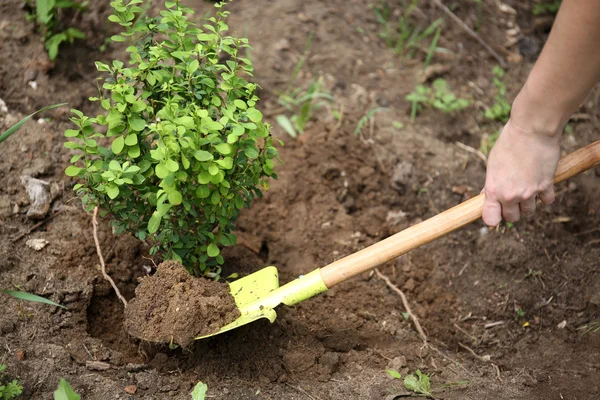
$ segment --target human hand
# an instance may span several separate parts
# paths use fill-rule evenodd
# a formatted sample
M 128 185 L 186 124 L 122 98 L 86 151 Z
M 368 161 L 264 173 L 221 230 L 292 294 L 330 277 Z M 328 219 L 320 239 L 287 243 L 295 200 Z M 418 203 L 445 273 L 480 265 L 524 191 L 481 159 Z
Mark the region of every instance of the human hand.
M 559 141 L 560 135 L 549 136 L 543 133 L 534 132 L 518 125 L 510 119 L 504 127 L 489 156 L 488 161 L 485 185 L 483 190 L 485 197 L 482 216 L 485 223 L 489 226 L 497 226 L 503 218 L 509 222 L 517 222 L 522 215 L 530 215 L 535 212 L 537 196 L 546 204 L 551 204 L 555 198 L 553 181 L 560 155 Z

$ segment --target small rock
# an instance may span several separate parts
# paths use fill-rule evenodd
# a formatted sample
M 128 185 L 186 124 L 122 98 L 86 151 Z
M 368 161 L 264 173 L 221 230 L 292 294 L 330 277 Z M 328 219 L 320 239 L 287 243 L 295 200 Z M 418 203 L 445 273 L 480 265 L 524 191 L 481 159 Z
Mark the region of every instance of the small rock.
M 567 323 L 567 322 L 568 321 L 564 320 L 558 324 L 556 328 L 563 329 L 566 327 Z
M 280 40 L 274 45 L 275 50 L 279 51 L 283 51 L 291 49 L 290 48 L 290 42 L 286 39 L 284 38 Z
M 49 242 L 45 239 L 41 238 L 37 238 L 35 239 L 31 239 L 26 241 L 26 245 L 36 251 L 39 251 L 45 247 Z
M 38 83 L 35 81 L 29 81 L 28 84 L 33 90 L 37 90 L 38 87 Z
M 387 367 L 388 369 L 392 369 L 397 371 L 402 369 L 403 367 L 407 366 L 407 361 L 405 357 L 406 356 L 398 356 L 396 357 L 395 357 L 389 362 Z
M 27 217 L 30 219 L 35 220 L 43 219 L 49 210 L 52 199 L 50 187 L 49 183 L 32 177 L 28 175 L 23 175 L 21 178 L 21 182 L 26 189 L 31 205 L 27 213 Z
M 124 388 L 124 390 L 125 392 L 132 395 L 136 393 L 137 389 L 138 388 L 134 385 L 129 385 Z
M 402 161 L 395 167 L 392 174 L 391 183 L 392 188 L 402 194 L 406 193 L 407 187 L 409 186 L 413 173 L 413 166 L 410 162 Z
M 86 368 L 93 371 L 104 371 L 110 369 L 110 364 L 100 361 L 87 361 L 86 364 Z
M 404 220 L 407 215 L 408 214 L 401 210 L 394 211 L 390 210 L 387 214 L 386 218 L 386 222 L 391 225 L 395 225 L 399 224 L 402 220 Z
M 8 109 L 6 104 L 4 100 L 2 99 L 0 99 L 0 112 L 4 113 L 8 113 Z
M 416 281 L 412 278 L 410 278 L 405 284 L 403 288 L 407 291 L 409 291 L 409 292 L 414 290 L 416 286 Z
M 23 361 L 25 358 L 25 351 L 21 349 L 19 349 L 15 351 L 15 355 L 18 361 Z
M 35 80 L 38 74 L 38 71 L 35 69 L 31 68 L 27 68 L 24 72 L 23 79 L 25 83 L 27 83 Z
M 367 178 L 373 175 L 375 172 L 374 168 L 373 168 L 369 166 L 364 166 L 360 168 L 359 167 L 358 174 L 361 178 Z

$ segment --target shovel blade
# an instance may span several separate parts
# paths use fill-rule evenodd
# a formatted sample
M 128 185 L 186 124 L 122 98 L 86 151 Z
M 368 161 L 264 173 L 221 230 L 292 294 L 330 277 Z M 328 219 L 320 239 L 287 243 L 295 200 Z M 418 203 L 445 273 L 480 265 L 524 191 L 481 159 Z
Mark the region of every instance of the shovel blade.
M 275 307 L 282 303 L 290 306 L 314 296 L 327 290 L 318 269 L 296 279 L 280 287 L 277 268 L 269 266 L 229 284 L 231 294 L 241 315 L 234 321 L 223 327 L 218 331 L 208 335 L 195 338 L 200 339 L 223 333 L 265 317 L 272 323 L 276 317 Z

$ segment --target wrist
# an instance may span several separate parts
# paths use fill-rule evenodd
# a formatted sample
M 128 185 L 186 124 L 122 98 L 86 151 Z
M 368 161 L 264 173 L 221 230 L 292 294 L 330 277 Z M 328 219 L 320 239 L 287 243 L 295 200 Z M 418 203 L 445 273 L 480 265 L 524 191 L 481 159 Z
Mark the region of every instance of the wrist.
M 570 117 L 570 113 L 562 106 L 554 102 L 555 98 L 551 95 L 546 96 L 530 87 L 527 81 L 524 86 L 515 99 L 512 106 L 510 118 L 513 125 L 526 132 L 541 135 L 559 140 L 562 135 L 563 130 Z

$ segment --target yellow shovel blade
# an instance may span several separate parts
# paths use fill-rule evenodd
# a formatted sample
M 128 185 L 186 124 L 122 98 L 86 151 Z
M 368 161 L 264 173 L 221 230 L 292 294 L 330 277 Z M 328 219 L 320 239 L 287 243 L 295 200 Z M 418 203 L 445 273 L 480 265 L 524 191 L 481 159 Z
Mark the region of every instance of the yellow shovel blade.
M 319 269 L 313 271 L 294 280 L 283 286 L 279 286 L 278 272 L 275 267 L 271 266 L 262 269 L 254 273 L 229 284 L 231 293 L 241 314 L 239 318 L 212 334 L 195 338 L 200 339 L 223 333 L 265 317 L 272 323 L 276 317 L 275 307 L 282 303 L 290 306 L 328 290 L 323 281 Z

